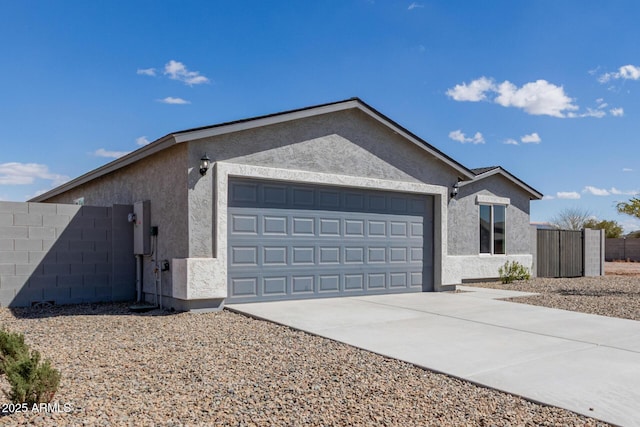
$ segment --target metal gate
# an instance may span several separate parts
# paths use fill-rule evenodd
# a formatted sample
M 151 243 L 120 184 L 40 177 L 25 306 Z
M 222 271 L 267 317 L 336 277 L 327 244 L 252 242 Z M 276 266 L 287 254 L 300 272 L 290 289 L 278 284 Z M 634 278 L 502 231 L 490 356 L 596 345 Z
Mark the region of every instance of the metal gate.
M 558 230 L 537 230 L 537 277 L 579 277 L 584 275 L 584 266 L 583 262 L 584 258 L 583 231 Z

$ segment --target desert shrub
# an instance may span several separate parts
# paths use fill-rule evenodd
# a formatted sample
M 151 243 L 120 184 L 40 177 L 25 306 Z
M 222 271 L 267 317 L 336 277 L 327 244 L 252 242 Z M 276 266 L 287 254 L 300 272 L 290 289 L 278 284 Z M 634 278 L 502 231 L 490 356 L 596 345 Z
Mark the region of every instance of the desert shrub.
M 60 380 L 60 372 L 53 368 L 49 360 L 41 361 L 41 354 L 35 350 L 30 352 L 22 334 L 8 332 L 1 329 L 0 334 L 0 373 L 5 375 L 12 389 L 4 394 L 14 403 L 25 403 L 31 406 L 35 403 L 46 403 L 51 402 L 58 388 Z
M 499 275 L 501 280 L 503 284 L 507 284 L 512 282 L 516 280 L 530 280 L 530 273 L 528 268 L 521 264 L 516 261 L 506 261 L 502 267 L 499 267 Z
M 24 341 L 24 337 L 22 334 L 9 332 L 3 329 L 4 330 L 0 330 L 0 374 L 4 374 L 6 370 L 5 366 L 15 361 L 29 356 L 29 347 Z

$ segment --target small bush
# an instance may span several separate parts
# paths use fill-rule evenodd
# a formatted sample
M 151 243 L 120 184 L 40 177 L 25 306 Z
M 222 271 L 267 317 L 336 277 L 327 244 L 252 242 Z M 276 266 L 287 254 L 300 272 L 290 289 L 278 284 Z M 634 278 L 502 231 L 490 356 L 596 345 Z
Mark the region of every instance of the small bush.
M 503 266 L 499 268 L 499 275 L 502 282 L 504 284 L 512 283 L 515 280 L 530 280 L 530 273 L 528 268 L 521 264 L 516 261 L 507 261 Z
M 6 366 L 17 360 L 28 357 L 29 355 L 29 350 L 28 346 L 24 341 L 24 337 L 22 334 L 9 332 L 5 330 L 0 330 L 0 374 L 6 374 Z
M 16 361 L 8 366 L 6 373 L 8 381 L 11 386 L 11 391 L 5 395 L 14 403 L 27 403 L 30 407 L 34 404 L 45 403 L 51 402 L 59 385 L 60 375 L 56 369 L 52 368 L 49 360 L 40 363 L 40 353 L 33 350 L 30 356 Z
M 10 391 L 4 393 L 14 403 L 25 403 L 29 405 L 51 402 L 58 388 L 60 380 L 60 372 L 53 368 L 49 360 L 41 361 L 40 353 L 36 351 L 30 352 L 22 334 L 8 332 L 0 329 L 0 374 L 5 374 L 11 387 Z

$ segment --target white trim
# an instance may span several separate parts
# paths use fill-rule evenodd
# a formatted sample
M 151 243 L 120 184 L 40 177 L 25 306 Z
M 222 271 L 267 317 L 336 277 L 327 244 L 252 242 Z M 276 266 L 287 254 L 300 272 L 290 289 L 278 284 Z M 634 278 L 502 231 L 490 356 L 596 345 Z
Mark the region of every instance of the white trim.
M 481 204 L 502 205 L 510 205 L 510 198 L 499 197 L 495 196 L 483 195 L 480 194 L 476 196 L 476 204 Z
M 434 195 L 434 210 L 440 213 L 434 212 L 434 289 L 439 291 L 442 266 L 442 260 L 446 257 L 447 249 L 446 215 L 449 188 L 444 186 L 342 175 L 237 164 L 224 162 L 216 162 L 214 166 L 215 170 L 214 192 L 215 196 L 215 210 L 217 214 L 214 219 L 217 257 L 213 258 L 211 285 L 212 291 L 227 286 L 227 229 L 228 225 L 227 217 L 229 178 L 239 177 L 266 180 L 275 180 L 296 183 L 307 183 L 317 185 L 332 185 L 345 187 L 430 195 Z M 441 203 L 438 209 L 438 199 Z

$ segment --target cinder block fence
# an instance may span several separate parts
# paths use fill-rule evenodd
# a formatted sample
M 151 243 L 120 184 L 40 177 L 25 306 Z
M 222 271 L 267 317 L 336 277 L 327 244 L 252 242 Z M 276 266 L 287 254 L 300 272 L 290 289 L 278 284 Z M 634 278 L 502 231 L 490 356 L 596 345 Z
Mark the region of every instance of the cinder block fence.
M 606 260 L 609 261 L 626 260 L 640 262 L 640 238 L 608 238 L 606 241 Z
M 133 229 L 126 216 L 133 208 L 127 205 L 115 205 L 111 207 L 102 207 L 39 203 L 0 202 L 0 306 L 30 306 L 44 302 L 59 304 L 129 300 L 135 299 L 135 259 L 133 253 Z

